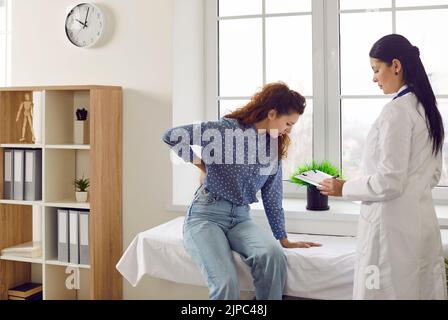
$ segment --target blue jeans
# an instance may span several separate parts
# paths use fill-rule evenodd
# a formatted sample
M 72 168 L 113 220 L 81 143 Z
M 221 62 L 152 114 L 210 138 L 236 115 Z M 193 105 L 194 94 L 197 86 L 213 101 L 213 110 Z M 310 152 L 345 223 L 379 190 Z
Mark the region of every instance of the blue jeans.
M 209 289 L 209 299 L 239 300 L 240 292 L 237 273 L 232 254 L 232 250 L 238 252 L 245 263 L 250 266 L 254 282 L 257 300 L 276 299 L 281 299 L 286 279 L 286 271 L 287 267 L 286 258 L 280 245 L 269 233 L 251 220 L 249 213 L 249 205 L 236 205 L 210 192 L 202 185 L 196 192 L 193 202 L 190 206 L 184 223 L 183 232 L 184 246 L 205 278 Z

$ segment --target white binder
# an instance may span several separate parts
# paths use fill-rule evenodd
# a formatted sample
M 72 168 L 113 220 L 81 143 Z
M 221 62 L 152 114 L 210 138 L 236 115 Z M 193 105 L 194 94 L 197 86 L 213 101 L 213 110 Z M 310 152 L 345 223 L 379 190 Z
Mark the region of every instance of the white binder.
M 79 246 L 80 264 L 88 265 L 90 264 L 89 251 L 89 212 L 87 211 L 79 211 Z
M 68 210 L 58 209 L 58 223 L 57 221 L 58 229 L 58 260 L 64 262 L 69 262 L 69 231 Z
M 37 149 L 33 150 L 25 150 L 25 190 L 24 199 L 32 201 L 42 199 L 42 178 L 42 149 Z
M 14 176 L 13 199 L 16 200 L 24 200 L 24 150 L 22 149 L 14 149 Z
M 13 188 L 14 184 L 13 180 L 14 164 L 13 150 L 11 149 L 5 149 L 4 152 L 4 193 L 3 198 L 9 200 L 13 199 Z
M 78 211 L 69 210 L 69 262 L 75 264 L 79 264 L 79 242 Z

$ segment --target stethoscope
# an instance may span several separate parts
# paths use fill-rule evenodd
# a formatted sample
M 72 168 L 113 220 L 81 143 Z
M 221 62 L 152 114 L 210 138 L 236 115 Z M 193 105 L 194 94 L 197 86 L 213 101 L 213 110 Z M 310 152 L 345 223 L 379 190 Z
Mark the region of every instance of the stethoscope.
M 412 89 L 409 87 L 406 88 L 398 93 L 393 99 L 394 100 L 410 92 L 412 92 Z

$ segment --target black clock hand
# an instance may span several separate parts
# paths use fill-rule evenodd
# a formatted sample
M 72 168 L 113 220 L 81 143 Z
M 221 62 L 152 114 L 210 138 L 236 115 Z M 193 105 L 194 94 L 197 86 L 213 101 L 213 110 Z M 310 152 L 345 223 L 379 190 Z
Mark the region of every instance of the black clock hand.
M 87 21 L 89 13 L 90 7 L 88 7 L 88 8 L 84 24 L 83 28 L 87 27 Z
M 81 21 L 77 19 L 75 19 L 75 20 L 85 27 L 85 24 Z

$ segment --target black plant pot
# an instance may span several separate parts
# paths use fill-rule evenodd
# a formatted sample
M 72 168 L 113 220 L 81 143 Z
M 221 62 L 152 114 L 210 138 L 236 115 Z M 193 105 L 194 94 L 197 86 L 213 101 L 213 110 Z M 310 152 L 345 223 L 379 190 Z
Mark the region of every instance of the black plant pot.
M 318 189 L 314 185 L 313 187 L 312 185 L 307 187 L 307 210 L 318 211 L 322 211 L 329 210 L 328 201 L 328 196 L 324 195 L 322 195 Z

